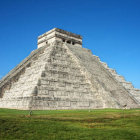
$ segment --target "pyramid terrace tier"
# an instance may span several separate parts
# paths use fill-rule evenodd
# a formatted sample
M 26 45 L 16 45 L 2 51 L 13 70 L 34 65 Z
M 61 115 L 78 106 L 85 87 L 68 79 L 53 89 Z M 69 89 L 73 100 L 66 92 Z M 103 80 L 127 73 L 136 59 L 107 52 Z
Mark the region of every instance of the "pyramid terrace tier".
M 64 43 L 73 44 L 71 45 L 77 46 L 81 46 L 82 48 L 82 36 L 69 32 L 63 30 L 61 29 L 55 28 L 51 30 L 38 37 L 38 48 L 45 46 L 47 44 L 49 44 L 55 41 L 55 40 L 62 41 Z

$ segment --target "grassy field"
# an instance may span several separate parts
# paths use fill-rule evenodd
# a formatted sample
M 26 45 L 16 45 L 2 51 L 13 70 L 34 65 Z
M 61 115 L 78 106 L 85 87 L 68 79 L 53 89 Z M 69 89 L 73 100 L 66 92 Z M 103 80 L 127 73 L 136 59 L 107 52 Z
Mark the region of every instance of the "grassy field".
M 140 140 L 140 109 L 128 110 L 123 111 L 123 110 L 112 109 L 94 110 L 89 111 L 87 110 L 66 110 L 44 111 L 33 111 L 33 114 L 30 118 L 29 111 L 24 111 L 4 109 L 0 109 L 0 140 L 17 140 L 21 139 L 28 140 L 84 140 Z

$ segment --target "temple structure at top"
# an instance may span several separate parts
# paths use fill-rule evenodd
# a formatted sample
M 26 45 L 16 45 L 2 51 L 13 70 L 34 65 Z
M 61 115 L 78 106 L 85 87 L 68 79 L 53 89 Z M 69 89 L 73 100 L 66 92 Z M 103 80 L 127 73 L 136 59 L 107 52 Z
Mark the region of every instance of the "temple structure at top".
M 75 34 L 61 29 L 55 28 L 47 32 L 42 35 L 41 34 L 38 38 L 38 48 L 45 46 L 45 45 L 55 41 L 56 40 L 68 43 L 69 44 L 71 44 L 77 46 L 81 46 L 82 48 L 82 36 L 80 35 Z

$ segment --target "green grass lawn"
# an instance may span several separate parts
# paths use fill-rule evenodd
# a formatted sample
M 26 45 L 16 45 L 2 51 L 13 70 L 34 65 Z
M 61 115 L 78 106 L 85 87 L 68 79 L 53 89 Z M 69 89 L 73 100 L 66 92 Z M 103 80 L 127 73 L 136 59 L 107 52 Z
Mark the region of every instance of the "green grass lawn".
M 121 110 L 113 109 L 91 110 L 90 112 L 87 110 L 66 110 L 44 111 L 33 111 L 33 114 L 30 118 L 29 111 L 14 110 L 6 109 L 0 109 L 0 140 L 11 140 L 9 139 L 16 140 L 22 139 L 29 140 L 85 140 L 140 140 L 140 109 L 125 110 L 125 111 Z

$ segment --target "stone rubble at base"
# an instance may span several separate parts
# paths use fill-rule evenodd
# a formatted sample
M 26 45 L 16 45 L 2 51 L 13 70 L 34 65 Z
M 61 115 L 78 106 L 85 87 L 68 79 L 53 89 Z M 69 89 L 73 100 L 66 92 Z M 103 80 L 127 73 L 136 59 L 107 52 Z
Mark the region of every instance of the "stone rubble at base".
M 99 57 L 92 54 L 91 51 L 85 48 L 82 48 L 82 37 L 78 35 L 56 28 L 54 28 L 48 32 L 38 37 L 38 49 L 35 50 L 25 59 L 16 67 L 5 76 L 0 82 L 0 108 L 23 109 L 44 110 L 67 109 L 86 109 L 109 108 L 123 108 L 124 105 L 127 105 L 126 108 L 140 108 L 140 89 L 135 89 L 131 83 L 125 81 L 124 77 L 117 74 L 115 70 L 109 68 L 106 63 L 100 61 Z

